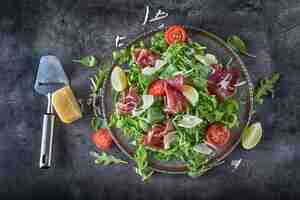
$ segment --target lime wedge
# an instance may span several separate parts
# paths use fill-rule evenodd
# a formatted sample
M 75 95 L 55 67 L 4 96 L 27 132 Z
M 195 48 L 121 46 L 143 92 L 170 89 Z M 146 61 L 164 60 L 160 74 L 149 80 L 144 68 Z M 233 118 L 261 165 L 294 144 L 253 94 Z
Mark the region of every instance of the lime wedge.
M 244 129 L 243 133 L 242 134 L 242 144 L 243 148 L 248 150 L 251 149 L 256 146 L 259 142 L 262 136 L 262 128 L 261 123 L 257 122 Z
M 194 87 L 187 85 L 183 85 L 182 92 L 183 94 L 192 105 L 195 106 L 197 104 L 199 97 L 199 95 L 197 91 Z
M 121 68 L 117 66 L 113 69 L 111 76 L 111 82 L 113 89 L 114 89 L 119 92 L 120 92 L 126 89 L 127 87 L 127 77 L 125 71 Z

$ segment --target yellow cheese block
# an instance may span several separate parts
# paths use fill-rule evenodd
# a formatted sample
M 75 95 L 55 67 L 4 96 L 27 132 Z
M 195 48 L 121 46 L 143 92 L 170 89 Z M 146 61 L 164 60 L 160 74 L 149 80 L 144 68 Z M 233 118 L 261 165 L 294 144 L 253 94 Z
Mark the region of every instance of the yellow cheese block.
M 66 86 L 56 91 L 52 94 L 52 101 L 54 108 L 58 115 L 61 120 L 65 123 L 71 123 L 76 120 L 81 118 L 83 116 L 82 115 L 79 104 L 78 104 L 74 95 L 70 87 Z

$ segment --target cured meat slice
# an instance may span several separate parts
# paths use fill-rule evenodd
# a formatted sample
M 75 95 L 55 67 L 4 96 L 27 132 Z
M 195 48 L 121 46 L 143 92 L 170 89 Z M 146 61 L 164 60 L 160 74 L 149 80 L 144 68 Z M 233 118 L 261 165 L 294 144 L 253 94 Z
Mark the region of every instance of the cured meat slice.
M 210 94 L 214 94 L 222 100 L 223 100 L 234 95 L 236 90 L 236 84 L 238 83 L 240 76 L 240 72 L 238 69 L 234 68 L 229 69 L 216 67 L 212 67 L 214 68 L 214 72 L 210 75 L 208 79 L 208 83 L 207 87 Z
M 166 123 L 158 124 L 153 125 L 153 126 L 144 136 L 142 142 L 145 145 L 155 148 L 164 148 L 164 138 L 168 133 L 174 129 L 172 124 L 171 121 L 167 121 Z
M 155 65 L 155 61 L 159 58 L 159 55 L 152 51 L 147 49 L 143 49 L 137 48 L 138 49 L 134 49 L 132 54 L 134 62 L 142 68 L 144 68 L 150 66 L 150 67 Z
M 117 108 L 119 113 L 122 114 L 130 114 L 135 107 L 136 107 L 140 100 L 140 98 L 138 94 L 137 89 L 133 87 L 131 87 L 126 94 L 122 96 L 117 104 Z

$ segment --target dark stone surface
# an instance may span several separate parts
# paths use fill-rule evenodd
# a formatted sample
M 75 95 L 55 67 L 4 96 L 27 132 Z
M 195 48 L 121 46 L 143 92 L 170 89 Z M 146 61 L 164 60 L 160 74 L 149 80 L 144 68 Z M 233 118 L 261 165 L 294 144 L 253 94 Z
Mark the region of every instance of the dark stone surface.
M 167 0 L 143 1 L 137 0 L 129 1 L 113 0 L 109 1 L 93 0 L 78 1 L 72 0 L 2 0 L 0 8 L 0 170 L 0 199 L 156 199 L 285 199 L 300 199 L 300 193 L 298 187 L 300 183 L 300 176 L 297 172 L 300 165 L 299 146 L 300 134 L 299 130 L 300 124 L 300 59 L 299 55 L 300 49 L 300 2 L 295 0 Z M 88 75 L 92 73 L 72 63 L 71 60 L 82 55 L 92 54 L 102 57 L 110 53 L 113 47 L 115 34 L 132 37 L 144 29 L 141 25 L 144 15 L 145 4 L 150 5 L 152 14 L 159 8 L 167 10 L 170 15 L 165 23 L 176 22 L 203 28 L 223 37 L 236 33 L 246 40 L 250 50 L 258 56 L 257 60 L 244 58 L 254 81 L 274 71 L 280 72 L 283 76 L 277 89 L 275 100 L 267 100 L 264 106 L 258 107 L 256 119 L 263 122 L 264 135 L 261 143 L 253 151 L 244 151 L 239 148 L 232 153 L 225 164 L 202 177 L 194 179 L 181 175 L 174 176 L 158 174 L 154 176 L 148 184 L 142 183 L 132 170 L 132 163 L 128 166 L 99 167 L 94 165 L 87 153 L 94 148 L 89 139 L 89 116 L 71 125 L 63 125 L 57 121 L 55 130 L 54 157 L 54 167 L 48 170 L 38 170 L 38 163 L 41 135 L 41 122 L 47 99 L 36 94 L 33 90 L 33 83 L 40 56 L 47 54 L 55 54 L 60 58 L 71 81 L 77 97 L 84 97 L 88 92 Z M 234 173 L 229 161 L 240 158 L 244 159 L 239 167 Z M 126 159 L 115 147 L 114 152 Z M 160 23 L 153 23 L 148 29 Z

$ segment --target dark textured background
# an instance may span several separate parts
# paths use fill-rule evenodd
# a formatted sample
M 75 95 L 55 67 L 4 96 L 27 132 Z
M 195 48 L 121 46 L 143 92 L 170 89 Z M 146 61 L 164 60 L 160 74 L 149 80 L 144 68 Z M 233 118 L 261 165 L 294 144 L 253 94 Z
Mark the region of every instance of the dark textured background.
M 300 1 L 292 0 L 183 0 L 128 1 L 114 0 L 109 1 L 93 0 L 78 1 L 72 0 L 2 0 L 0 6 L 0 199 L 116 199 L 250 199 L 300 199 L 300 175 L 297 171 L 300 166 L 299 124 L 300 112 L 300 49 Z M 246 40 L 251 52 L 257 55 L 257 59 L 244 58 L 254 82 L 259 78 L 276 70 L 283 75 L 276 92 L 275 100 L 267 100 L 264 105 L 257 109 L 256 120 L 262 121 L 264 130 L 262 142 L 252 151 L 244 151 L 239 148 L 230 155 L 225 164 L 202 177 L 194 179 L 185 176 L 155 175 L 148 184 L 144 184 L 135 174 L 131 162 L 129 166 L 117 166 L 107 167 L 95 166 L 87 153 L 94 148 L 89 139 L 89 117 L 67 126 L 57 122 L 54 145 L 54 167 L 48 170 L 38 170 L 38 164 L 41 134 L 41 114 L 45 111 L 46 99 L 33 92 L 33 83 L 40 56 L 48 54 L 55 54 L 60 58 L 70 79 L 77 97 L 85 97 L 88 92 L 88 75 L 94 72 L 85 70 L 70 61 L 82 55 L 92 54 L 102 57 L 110 53 L 114 43 L 115 34 L 132 37 L 143 30 L 142 24 L 146 4 L 150 5 L 152 15 L 160 8 L 168 11 L 170 15 L 165 23 L 181 23 L 205 29 L 223 37 L 236 33 Z M 243 158 L 239 168 L 233 172 L 230 160 Z M 114 152 L 119 156 L 125 158 L 115 147 Z M 159 25 L 159 23 L 154 23 L 144 29 Z

